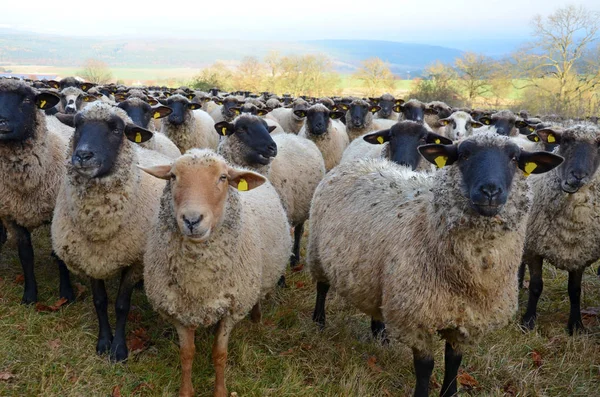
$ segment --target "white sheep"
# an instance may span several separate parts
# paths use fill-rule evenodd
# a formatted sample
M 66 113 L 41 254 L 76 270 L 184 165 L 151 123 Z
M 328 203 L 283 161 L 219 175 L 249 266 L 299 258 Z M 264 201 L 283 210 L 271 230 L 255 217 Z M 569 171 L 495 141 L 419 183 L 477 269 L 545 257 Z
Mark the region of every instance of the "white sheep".
M 482 127 L 483 124 L 473 120 L 470 114 L 463 111 L 456 111 L 446 118 L 438 119 L 437 124 L 442 127 L 437 132 L 445 136 L 454 141 L 471 136 L 474 128 L 476 129 Z
M 194 338 L 195 328 L 216 325 L 216 333 L 212 353 L 216 375 L 214 396 L 227 397 L 224 376 L 229 335 L 235 324 L 252 310 L 252 321 L 260 321 L 260 299 L 272 289 L 284 270 L 291 248 L 291 241 L 286 216 L 274 187 L 262 176 L 247 170 L 233 168 L 220 156 L 211 151 L 193 149 L 171 164 L 143 169 L 158 178 L 169 180 L 162 196 L 160 211 L 151 230 L 145 256 L 144 285 L 149 300 L 157 311 L 175 325 L 179 336 L 182 371 L 180 396 L 193 396 L 192 365 L 195 351 Z
M 310 215 L 310 229 L 307 264 L 317 284 L 317 299 L 313 319 L 323 327 L 325 323 L 325 298 L 330 285 L 349 302 L 372 318 L 372 332 L 377 336 L 382 334 L 384 321 L 393 335 L 412 348 L 417 380 L 415 396 L 427 396 L 436 341 L 440 337 L 446 340 L 446 366 L 442 395 L 455 395 L 456 377 L 461 360 L 463 346 L 487 332 L 507 324 L 517 309 L 518 293 L 516 276 L 524 244 L 528 212 L 532 199 L 524 174 L 545 172 L 561 163 L 562 158 L 546 152 L 524 153 L 506 137 L 489 133 L 474 136 L 453 145 L 426 145 L 419 148 L 425 159 L 444 169 L 432 174 L 416 173 L 386 160 L 367 160 L 338 166 L 325 177 L 315 192 Z
M 298 98 L 292 102 L 291 107 L 287 107 L 274 109 L 266 115 L 265 119 L 270 119 L 276 121 L 283 129 L 287 133 L 299 134 L 298 133 L 304 124 L 304 117 L 299 117 L 295 112 L 300 110 L 305 112 L 309 107 L 309 103 L 302 99 Z

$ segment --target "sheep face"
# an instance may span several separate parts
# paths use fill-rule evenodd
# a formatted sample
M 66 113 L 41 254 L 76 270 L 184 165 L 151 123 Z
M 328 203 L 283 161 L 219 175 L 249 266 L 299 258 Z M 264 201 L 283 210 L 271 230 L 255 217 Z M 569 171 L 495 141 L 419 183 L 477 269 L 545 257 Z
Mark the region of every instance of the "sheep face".
M 478 128 L 484 125 L 483 124 L 475 121 L 472 118 L 468 113 L 460 111 L 454 113 L 448 118 L 441 119 L 437 122 L 442 126 L 446 126 L 446 134 L 450 139 L 454 140 L 458 140 L 465 137 L 472 135 L 473 128 Z
M 167 117 L 168 122 L 174 125 L 181 125 L 190 120 L 193 116 L 192 110 L 200 109 L 201 105 L 197 103 L 192 103 L 186 98 L 181 95 L 174 95 L 167 98 L 163 103 L 167 106 L 172 110 L 171 114 Z
M 222 221 L 230 185 L 242 192 L 256 188 L 265 182 L 266 178 L 254 172 L 238 170 L 228 166 L 224 159 L 210 151 L 194 149 L 179 158 L 171 165 L 165 165 L 142 169 L 152 175 L 170 181 L 166 188 L 171 190 L 171 212 L 175 218 L 180 232 L 189 241 L 200 243 L 206 241 Z
M 480 215 L 489 217 L 496 216 L 502 209 L 508 198 L 517 167 L 523 170 L 526 174 L 546 172 L 556 167 L 563 161 L 562 157 L 544 152 L 538 152 L 532 153 L 520 150 L 517 145 L 509 141 L 500 141 L 492 139 L 487 133 L 485 138 L 479 139 L 468 138 L 458 144 L 450 145 L 428 145 L 422 146 L 418 149 L 426 159 L 441 168 L 446 165 L 453 165 L 457 166 L 461 175 L 462 189 L 463 194 L 474 211 Z
M 485 116 L 481 117 L 478 121 L 485 125 L 492 126 L 495 128 L 496 133 L 501 134 L 499 135 L 509 136 L 513 128 L 515 127 L 516 119 L 515 115 L 509 111 L 500 111 L 489 116 Z
M 240 113 L 248 114 L 258 116 L 265 116 L 269 111 L 269 109 L 260 109 L 255 105 L 251 103 L 243 103 L 245 104 L 241 107 L 232 108 L 236 111 Z
M 159 119 L 169 115 L 173 112 L 169 107 L 163 106 L 153 107 L 146 102 L 137 98 L 131 98 L 119 103 L 117 106 L 125 111 L 132 120 L 134 124 L 144 128 L 148 128 L 151 119 Z
M 575 193 L 584 186 L 594 179 L 594 175 L 597 171 L 600 164 L 600 131 L 597 127 L 580 125 L 561 131 L 554 129 L 542 129 L 535 132 L 544 143 L 553 143 L 559 145 L 558 154 L 565 158 L 565 162 L 558 171 L 562 190 L 567 193 L 571 194 Z
M 37 93 L 31 88 L 22 83 L 8 83 L 4 84 L 0 83 L 0 142 L 17 141 L 23 141 L 34 136 L 35 130 L 34 125 L 36 118 L 37 109 L 49 109 L 55 106 L 59 101 L 59 97 L 49 92 Z
M 527 121 L 525 120 L 518 120 L 515 122 L 515 126 L 518 130 L 520 134 L 524 135 L 528 135 L 534 132 L 535 130 L 535 126 Z
M 242 151 L 241 155 L 245 162 L 250 166 L 258 164 L 263 165 L 268 165 L 277 154 L 277 146 L 269 134 L 277 127 L 269 125 L 262 119 L 256 116 L 246 116 L 244 115 L 235 120 L 234 123 L 222 122 L 215 124 L 215 128 L 218 134 L 222 136 L 226 136 L 238 142 L 238 149 Z
M 215 103 L 222 105 L 221 113 L 226 119 L 230 119 L 240 114 L 239 106 L 239 101 L 234 97 L 227 97 L 224 99 L 215 99 Z
M 393 110 L 398 113 L 402 113 L 404 119 L 419 122 L 423 122 L 425 114 L 437 114 L 437 110 L 430 108 L 426 108 L 425 104 L 417 100 L 410 100 L 400 105 L 396 105 Z
M 396 105 L 401 105 L 405 102 L 400 99 L 396 100 L 392 95 L 388 94 L 384 94 L 379 98 L 369 98 L 372 104 L 380 107 L 378 114 L 379 117 L 384 118 L 389 118 L 392 114 Z
M 344 113 L 339 111 L 331 111 L 324 105 L 319 105 L 311 106 L 306 112 L 306 120 L 307 128 L 310 133 L 314 135 L 321 135 L 325 134 L 328 130 L 330 123 L 330 119 L 339 119 L 344 116 Z M 303 111 L 297 111 L 300 112 L 305 112 Z
M 349 123 L 352 127 L 359 128 L 364 127 L 367 122 L 368 117 L 367 117 L 369 113 L 375 113 L 379 111 L 380 107 L 376 105 L 371 105 L 365 101 L 355 101 L 350 104 L 348 111 L 346 115 L 347 119 L 347 126 Z
M 396 124 L 389 129 L 380 131 L 366 135 L 362 138 L 367 142 L 373 144 L 383 144 L 389 141 L 390 160 L 400 165 L 409 167 L 413 170 L 418 168 L 421 158 L 418 148 L 421 145 L 437 143 L 444 144 L 452 144 L 452 141 L 440 135 L 433 133 L 427 131 L 423 124 L 411 121 L 403 121 Z
M 306 111 L 308 110 L 309 106 L 307 102 L 303 100 L 296 100 L 293 105 L 292 108 L 292 118 L 297 121 L 302 121 L 306 116 Z
M 119 117 L 113 114 L 107 119 L 95 119 L 87 120 L 79 112 L 74 119 L 75 130 L 73 140 L 71 163 L 74 169 L 79 175 L 89 178 L 98 178 L 110 173 L 126 139 L 139 143 L 146 141 L 154 135 L 149 131 L 131 124 L 127 124 Z
M 87 95 L 81 90 L 77 88 L 71 87 L 67 87 L 60 92 L 61 102 L 62 107 L 65 113 L 70 114 L 75 114 L 79 110 L 81 110 L 83 103 L 92 102 L 97 98 L 91 95 Z

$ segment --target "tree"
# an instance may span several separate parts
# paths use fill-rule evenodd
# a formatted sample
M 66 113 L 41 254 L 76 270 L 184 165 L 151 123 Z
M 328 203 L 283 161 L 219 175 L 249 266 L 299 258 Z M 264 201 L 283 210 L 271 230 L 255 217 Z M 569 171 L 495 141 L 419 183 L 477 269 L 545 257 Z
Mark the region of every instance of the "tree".
M 362 65 L 355 74 L 355 78 L 362 81 L 363 85 L 365 88 L 365 94 L 370 97 L 381 95 L 386 91 L 393 91 L 395 88 L 394 76 L 390 69 L 388 64 L 379 58 L 375 57 L 376 58 L 370 58 L 362 62 Z
M 425 79 L 414 80 L 412 89 L 409 95 L 412 98 L 418 99 L 424 102 L 438 101 L 442 101 L 453 107 L 461 105 L 460 100 L 460 96 L 455 86 L 456 77 L 456 72 L 453 67 L 443 64 L 440 61 L 426 68 L 424 75 Z
M 84 62 L 82 70 L 78 74 L 88 82 L 99 84 L 105 84 L 109 82 L 112 78 L 112 74 L 107 64 L 101 60 L 93 58 L 89 58 Z
M 455 68 L 458 75 L 457 84 L 459 89 L 462 93 L 467 106 L 471 107 L 476 98 L 490 92 L 491 88 L 490 80 L 494 72 L 495 66 L 493 61 L 483 55 L 471 52 L 467 52 L 462 57 L 455 60 Z
M 579 99 L 595 89 L 600 82 L 600 71 L 598 57 L 590 54 L 592 43 L 597 40 L 600 27 L 600 14 L 579 6 L 570 5 L 559 9 L 545 18 L 539 15 L 533 19 L 533 30 L 534 41 L 514 55 L 515 64 L 521 77 L 525 79 L 525 84 L 519 84 L 518 88 L 534 88 L 545 92 L 545 96 L 540 94 L 548 102 L 546 108 L 557 113 L 569 116 L 577 116 Z
M 232 73 L 222 62 L 215 62 L 214 64 L 202 70 L 198 75 L 194 77 L 189 85 L 193 88 L 198 89 L 203 91 L 207 91 L 214 87 L 216 87 L 222 90 L 228 91 L 232 89 L 231 81 L 232 79 Z
M 263 87 L 263 81 L 265 77 L 265 68 L 256 57 L 244 57 L 241 61 L 240 65 L 237 68 L 233 76 L 233 89 L 256 92 L 260 91 Z

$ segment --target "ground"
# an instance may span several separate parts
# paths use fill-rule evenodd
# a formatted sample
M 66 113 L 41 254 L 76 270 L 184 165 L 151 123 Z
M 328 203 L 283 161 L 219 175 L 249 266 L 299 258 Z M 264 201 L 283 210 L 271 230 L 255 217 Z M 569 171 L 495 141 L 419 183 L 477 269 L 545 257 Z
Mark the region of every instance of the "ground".
M 156 314 L 140 290 L 134 292 L 129 325 L 131 347 L 135 350 L 126 364 L 111 364 L 108 359 L 95 354 L 97 324 L 88 283 L 78 278 L 80 296 L 77 302 L 57 309 L 21 306 L 20 301 L 23 286 L 19 282 L 21 271 L 14 247 L 6 246 L 0 255 L 0 396 L 172 396 L 177 394 L 180 378 L 177 337 L 173 328 Z M 289 288 L 277 291 L 263 303 L 263 324 L 253 324 L 247 319 L 237 325 L 230 340 L 226 380 L 229 391 L 241 396 L 410 396 L 414 381 L 411 352 L 397 343 L 384 348 L 370 337 L 369 319 L 331 293 L 327 303 L 327 328 L 322 333 L 313 325 L 311 318 L 315 296 L 314 285 L 305 271 L 288 274 Z M 545 273 L 545 290 L 539 306 L 539 328 L 525 335 L 514 322 L 505 328 L 489 335 L 482 341 L 465 352 L 460 394 L 479 396 L 600 396 L 600 280 L 595 276 L 596 266 L 587 270 L 584 278 L 582 307 L 588 310 L 585 322 L 590 333 L 569 337 L 565 331 L 568 309 L 566 273 L 547 267 Z M 47 307 L 57 302 L 58 272 L 50 256 L 49 230 L 45 227 L 33 233 L 40 300 Z M 210 356 L 212 337 L 210 330 L 199 330 L 196 335 L 197 352 L 194 363 L 193 381 L 198 396 L 210 396 L 214 379 Z M 432 384 L 432 395 L 438 395 L 443 375 L 443 346 L 440 342 Z M 112 280 L 109 295 L 113 301 L 116 293 L 116 280 Z M 520 314 L 526 300 L 526 291 L 521 291 Z M 110 317 L 114 327 L 114 309 Z

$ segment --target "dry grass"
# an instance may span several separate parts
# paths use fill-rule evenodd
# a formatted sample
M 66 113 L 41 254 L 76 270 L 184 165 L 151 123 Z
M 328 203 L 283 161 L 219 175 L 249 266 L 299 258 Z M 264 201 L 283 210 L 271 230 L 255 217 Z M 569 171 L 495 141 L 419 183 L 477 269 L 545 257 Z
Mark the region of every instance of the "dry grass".
M 370 339 L 369 319 L 333 296 L 328 301 L 328 328 L 318 333 L 311 320 L 315 294 L 313 284 L 305 272 L 288 275 L 289 288 L 277 291 L 263 306 L 264 314 L 261 326 L 244 320 L 235 328 L 230 344 L 227 377 L 228 388 L 241 396 L 395 396 L 411 395 L 414 380 L 410 350 L 402 346 L 382 347 Z M 150 338 L 149 348 L 131 356 L 127 363 L 114 365 L 94 353 L 97 326 L 89 288 L 78 302 L 53 313 L 37 313 L 34 308 L 20 305 L 22 286 L 14 282 L 21 269 L 14 248 L 5 246 L 0 262 L 0 374 L 12 374 L 13 378 L 0 381 L 0 396 L 109 396 L 117 385 L 122 395 L 159 396 L 176 395 L 180 375 L 177 338 L 174 330 L 154 313 L 141 291 L 134 292 L 132 318 L 128 329 L 145 328 Z M 600 325 L 597 317 L 586 318 L 589 334 L 569 337 L 564 330 L 568 311 L 566 274 L 547 269 L 545 290 L 539 306 L 540 322 L 536 332 L 523 334 L 515 323 L 488 336 L 482 343 L 467 350 L 463 367 L 480 385 L 468 391 L 464 386 L 460 393 L 481 396 L 600 396 Z M 49 236 L 47 228 L 35 232 L 36 260 L 41 302 L 51 305 L 57 298 L 58 274 L 49 255 Z M 194 383 L 198 396 L 211 396 L 213 372 L 210 360 L 211 333 L 201 330 L 196 337 L 197 351 L 194 367 Z M 589 268 L 583 282 L 583 307 L 600 306 L 600 282 Z M 438 394 L 442 376 L 442 343 L 437 351 L 432 393 Z M 114 298 L 116 292 L 113 281 L 110 296 Z M 521 305 L 526 299 L 525 293 L 521 295 Z

